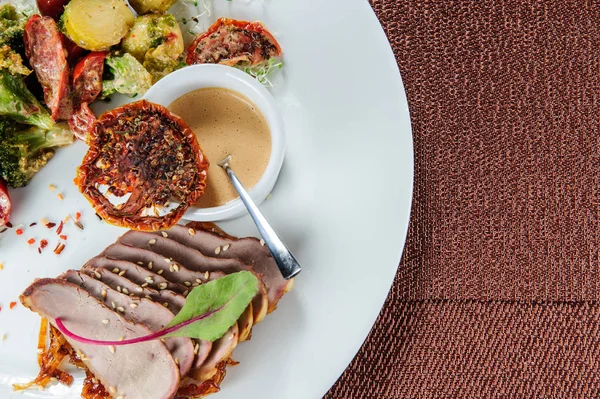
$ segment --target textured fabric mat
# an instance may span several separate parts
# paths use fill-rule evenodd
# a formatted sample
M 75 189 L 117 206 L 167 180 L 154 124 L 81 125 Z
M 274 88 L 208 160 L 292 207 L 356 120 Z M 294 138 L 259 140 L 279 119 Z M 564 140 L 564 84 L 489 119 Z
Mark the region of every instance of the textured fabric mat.
M 370 1 L 388 35 L 401 70 L 411 113 L 415 150 L 415 188 L 411 224 L 403 258 L 392 291 L 377 322 L 359 354 L 325 398 L 394 398 L 493 397 L 587 398 L 600 396 L 600 307 L 599 196 L 600 142 L 599 127 L 600 73 L 598 52 L 600 37 L 600 8 L 595 1 L 506 1 L 374 0 Z

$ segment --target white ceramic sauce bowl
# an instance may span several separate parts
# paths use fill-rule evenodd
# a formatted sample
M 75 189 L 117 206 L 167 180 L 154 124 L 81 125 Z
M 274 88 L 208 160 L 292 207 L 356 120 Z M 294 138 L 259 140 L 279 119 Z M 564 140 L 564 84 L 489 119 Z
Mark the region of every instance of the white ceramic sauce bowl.
M 249 190 L 249 194 L 257 205 L 263 202 L 272 190 L 277 180 L 283 163 L 285 151 L 285 133 L 282 118 L 274 99 L 267 89 L 246 73 L 232 67 L 209 64 L 202 64 L 185 67 L 170 74 L 160 80 L 144 95 L 144 99 L 167 107 L 178 98 L 194 90 L 205 88 L 224 88 L 240 93 L 249 99 L 262 113 L 268 124 L 271 136 L 271 152 L 268 164 L 263 174 L 257 184 Z M 239 197 L 221 206 L 206 208 L 200 208 L 191 206 L 183 217 L 184 219 L 198 221 L 216 221 L 234 218 L 246 213 L 246 209 Z M 212 165 L 218 163 L 221 159 L 209 159 Z

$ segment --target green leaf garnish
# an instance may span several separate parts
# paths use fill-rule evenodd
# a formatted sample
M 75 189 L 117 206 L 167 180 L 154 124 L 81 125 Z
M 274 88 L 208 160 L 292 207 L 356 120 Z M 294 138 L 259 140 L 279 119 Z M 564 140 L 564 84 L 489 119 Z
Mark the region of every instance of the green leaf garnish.
M 178 326 L 176 331 L 171 332 L 166 336 L 180 336 L 212 341 L 219 339 L 239 318 L 257 293 L 259 285 L 257 277 L 248 271 L 242 271 L 215 280 L 197 287 L 190 292 L 182 309 L 166 328 Z
M 60 318 L 56 318 L 57 329 L 67 337 L 79 342 L 87 344 L 106 346 L 110 345 L 117 346 L 133 344 L 166 337 L 187 337 L 205 340 L 214 341 L 223 336 L 227 331 L 239 318 L 257 293 L 259 286 L 258 278 L 249 271 L 240 271 L 212 281 L 194 288 L 187 297 L 185 305 L 173 320 L 163 329 L 149 335 L 121 341 L 106 341 L 90 339 L 77 335 L 66 328 Z

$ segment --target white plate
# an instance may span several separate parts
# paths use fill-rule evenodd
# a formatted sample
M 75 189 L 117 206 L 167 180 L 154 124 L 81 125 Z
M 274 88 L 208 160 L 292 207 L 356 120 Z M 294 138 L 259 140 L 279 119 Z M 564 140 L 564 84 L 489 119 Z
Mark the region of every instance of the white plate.
M 280 399 L 308 399 L 321 397 L 338 378 L 360 347 L 376 318 L 392 283 L 404 243 L 410 212 L 413 172 L 412 140 L 408 108 L 399 72 L 386 37 L 366 0 L 232 0 L 214 0 L 217 16 L 262 20 L 278 38 L 285 52 L 284 74 L 273 92 L 282 109 L 287 135 L 287 154 L 281 175 L 270 200 L 260 206 L 304 266 L 294 290 L 281 301 L 278 309 L 254 329 L 252 340 L 239 345 L 233 356 L 241 365 L 229 368 L 220 393 L 213 398 Z M 13 230 L 0 234 L 0 261 L 5 265 L 0 274 L 0 335 L 7 334 L 6 340 L 0 343 L 0 398 L 46 397 L 79 398 L 80 380 L 70 389 L 57 385 L 43 391 L 12 392 L 11 383 L 30 381 L 37 374 L 36 349 L 39 317 L 21 306 L 9 311 L 9 305 L 35 277 L 54 276 L 69 268 L 77 268 L 116 239 L 124 231 L 101 223 L 72 183 L 76 167 L 85 153 L 85 145 L 79 143 L 61 151 L 27 188 L 12 191 L 13 207 L 12 223 L 25 225 L 25 234 L 17 237 Z M 71 223 L 64 228 L 68 238 L 66 249 L 59 257 L 52 253 L 57 236 L 40 225 L 30 228 L 29 224 L 44 217 L 54 221 L 81 210 L 85 231 L 81 232 Z M 248 217 L 221 224 L 226 231 L 238 235 L 255 235 L 256 231 Z M 49 238 L 50 244 L 41 256 L 25 242 L 29 238 Z M 54 183 L 66 198 L 61 202 L 48 188 L 49 183 Z

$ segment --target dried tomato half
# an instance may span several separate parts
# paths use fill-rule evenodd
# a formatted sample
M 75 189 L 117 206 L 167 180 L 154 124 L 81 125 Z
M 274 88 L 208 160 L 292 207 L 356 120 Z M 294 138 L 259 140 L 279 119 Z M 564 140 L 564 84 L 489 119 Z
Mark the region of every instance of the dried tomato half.
M 281 49 L 276 39 L 260 22 L 250 22 L 225 18 L 220 18 L 205 32 L 198 35 L 188 47 L 187 64 L 218 63 L 231 66 L 241 63 L 253 66 L 264 62 L 281 55 Z
M 101 115 L 90 131 L 89 149 L 78 170 L 75 182 L 96 210 L 97 214 L 109 223 L 128 228 L 149 231 L 166 229 L 175 224 L 204 191 L 209 163 L 203 153 L 193 132 L 183 120 L 161 105 L 142 100 L 115 109 Z

